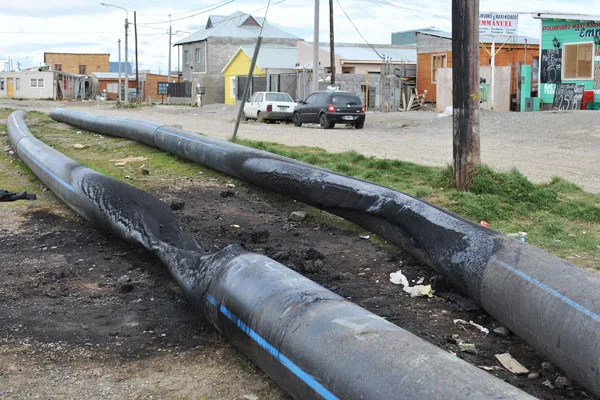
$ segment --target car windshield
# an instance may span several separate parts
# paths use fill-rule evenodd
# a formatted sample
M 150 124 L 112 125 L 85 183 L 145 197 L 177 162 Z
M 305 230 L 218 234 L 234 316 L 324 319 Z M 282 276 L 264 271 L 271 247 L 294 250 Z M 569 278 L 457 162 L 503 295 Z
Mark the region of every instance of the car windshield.
M 336 94 L 332 96 L 332 100 L 333 104 L 340 106 L 355 105 L 361 105 L 361 101 L 360 100 L 357 96 L 348 94 Z
M 266 96 L 266 101 L 270 101 L 289 102 L 294 102 L 290 96 L 286 93 L 267 93 Z

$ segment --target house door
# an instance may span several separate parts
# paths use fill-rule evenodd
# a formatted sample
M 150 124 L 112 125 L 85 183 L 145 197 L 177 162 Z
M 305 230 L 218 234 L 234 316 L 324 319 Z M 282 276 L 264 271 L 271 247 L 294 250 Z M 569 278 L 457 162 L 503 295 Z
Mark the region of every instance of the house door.
M 14 78 L 7 78 L 7 97 L 10 98 L 14 98 Z

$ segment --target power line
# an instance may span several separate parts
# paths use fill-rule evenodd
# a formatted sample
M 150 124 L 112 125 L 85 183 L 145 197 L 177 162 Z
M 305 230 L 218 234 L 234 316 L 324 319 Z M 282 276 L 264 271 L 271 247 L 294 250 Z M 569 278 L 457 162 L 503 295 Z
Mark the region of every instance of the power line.
M 366 2 L 380 6 L 388 7 L 410 12 L 412 16 L 421 19 L 427 19 L 432 16 L 445 19 L 449 19 L 451 15 L 447 14 L 437 13 L 431 11 L 431 8 L 419 7 L 413 7 L 406 5 L 401 5 L 395 2 L 387 0 L 360 0 Z M 427 17 L 422 16 L 425 14 Z M 439 4 L 445 4 L 443 2 Z
M 227 0 L 227 1 L 220 3 L 217 5 L 213 7 L 197 13 L 184 17 L 165 21 L 144 23 L 144 25 L 150 25 L 161 24 L 170 23 L 194 17 L 198 15 L 204 14 L 211 11 L 219 8 L 231 3 L 235 1 L 236 0 Z
M 385 57 L 380 54 L 366 39 L 359 30 L 354 23 L 350 18 L 342 6 L 339 0 L 337 0 L 337 2 L 340 8 L 346 17 L 360 36 L 369 47 L 383 60 L 385 60 Z
M 358 5 L 358 2 L 352 2 L 352 5 L 357 8 L 363 13 L 367 15 L 372 19 L 378 21 L 376 22 L 381 23 L 387 27 L 392 30 L 393 30 L 397 29 L 388 25 L 379 18 L 375 16 L 369 12 L 368 13 L 365 9 Z
M 239 15 L 236 15 L 236 16 L 223 19 L 216 22 L 213 21 L 213 26 L 216 26 L 224 22 L 235 19 L 239 18 Z M 248 12 L 247 14 L 251 14 L 265 9 L 269 6 L 265 6 Z M 289 0 L 282 0 L 269 4 L 274 6 L 282 3 L 287 1 Z

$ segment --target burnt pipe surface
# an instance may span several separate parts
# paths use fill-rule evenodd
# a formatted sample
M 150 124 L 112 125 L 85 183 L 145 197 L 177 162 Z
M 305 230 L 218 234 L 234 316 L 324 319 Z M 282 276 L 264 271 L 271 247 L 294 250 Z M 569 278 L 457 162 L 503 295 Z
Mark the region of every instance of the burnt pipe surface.
M 90 130 L 114 136 L 137 140 L 210 167 L 216 170 L 349 219 L 402 246 L 413 255 L 446 276 L 457 287 L 480 302 L 481 278 L 494 249 L 494 233 L 470 222 L 458 216 L 403 193 L 368 182 L 352 178 L 278 155 L 215 139 L 176 128 L 147 122 L 121 118 L 99 117 L 77 112 L 55 109 L 50 114 L 51 118 Z
M 52 119 L 77 125 L 83 118 L 88 129 L 124 137 L 142 136 L 144 143 L 152 143 L 161 149 L 291 198 L 347 218 L 400 245 L 411 254 L 445 275 L 448 280 L 475 299 L 483 308 L 541 352 L 596 394 L 600 394 L 600 306 L 595 300 L 600 283 L 598 278 L 525 243 L 508 238 L 406 194 L 279 156 L 170 127 L 124 119 L 122 130 L 115 125 L 116 118 L 108 118 L 115 132 L 107 132 L 102 118 L 56 109 L 51 114 Z M 559 278 L 566 272 L 574 281 L 567 284 Z M 554 340 L 550 337 L 584 338 L 580 340 Z M 558 316 L 569 316 L 569 324 Z M 506 306 L 519 298 L 518 305 Z M 573 360 L 572 354 L 581 354 Z
M 168 206 L 145 192 L 114 179 L 103 176 L 85 167 L 66 169 L 60 167 L 74 161 L 31 137 L 23 148 L 36 147 L 37 151 L 24 161 L 47 174 L 39 177 L 56 190 L 67 203 L 76 203 L 75 209 L 96 226 L 130 242 L 138 244 L 154 253 L 167 265 L 194 305 L 203 308 L 208 319 L 295 398 L 338 398 L 334 392 L 345 398 L 389 398 L 402 390 L 408 398 L 419 399 L 433 392 L 448 393 L 449 398 L 467 398 L 472 393 L 479 393 L 481 397 L 496 398 L 506 392 L 517 398 L 531 398 L 524 393 L 496 379 L 388 322 L 330 292 L 319 285 L 265 256 L 249 253 L 235 244 L 213 254 L 203 254 L 202 249 L 191 237 L 182 232 Z M 440 362 L 433 362 L 440 370 L 440 382 L 433 388 L 422 384 L 421 367 L 430 368 L 418 360 L 423 355 Z M 289 309 L 299 309 L 299 315 L 290 315 L 294 328 L 284 336 L 280 336 L 279 323 Z M 400 358 L 388 351 L 380 355 L 384 345 L 394 348 L 408 342 L 414 344 Z M 349 361 L 360 358 L 367 366 L 367 379 L 355 380 L 364 367 Z M 335 310 L 321 306 L 327 296 L 340 301 Z M 364 337 L 356 334 L 366 331 L 373 331 L 372 339 L 363 344 Z M 403 387 L 398 387 L 396 372 L 406 375 Z M 383 375 L 382 367 L 393 362 L 397 363 Z M 337 357 L 345 358 L 348 362 L 337 363 Z M 414 368 L 404 364 L 416 361 Z M 14 130 L 9 119 L 9 132 Z M 318 312 L 309 310 L 318 306 Z

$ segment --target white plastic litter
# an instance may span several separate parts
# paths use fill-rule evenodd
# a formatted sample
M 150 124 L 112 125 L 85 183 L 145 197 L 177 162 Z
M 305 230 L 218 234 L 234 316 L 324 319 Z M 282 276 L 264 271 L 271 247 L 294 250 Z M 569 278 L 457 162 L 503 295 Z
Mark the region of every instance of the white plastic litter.
M 447 106 L 442 113 L 437 114 L 438 118 L 441 118 L 451 116 L 453 115 L 453 107 L 451 106 Z
M 465 320 L 461 319 L 456 319 L 452 322 L 454 322 L 454 324 L 460 323 L 458 324 L 470 325 L 475 327 L 485 334 L 489 334 L 490 330 L 480 325 L 475 323 L 472 321 L 466 322 Z
M 412 298 L 413 297 L 433 297 L 434 292 L 431 287 L 431 285 L 420 285 L 410 286 L 407 278 L 400 270 L 396 272 L 390 273 L 390 282 L 399 285 L 403 285 L 403 291 L 410 294 Z

